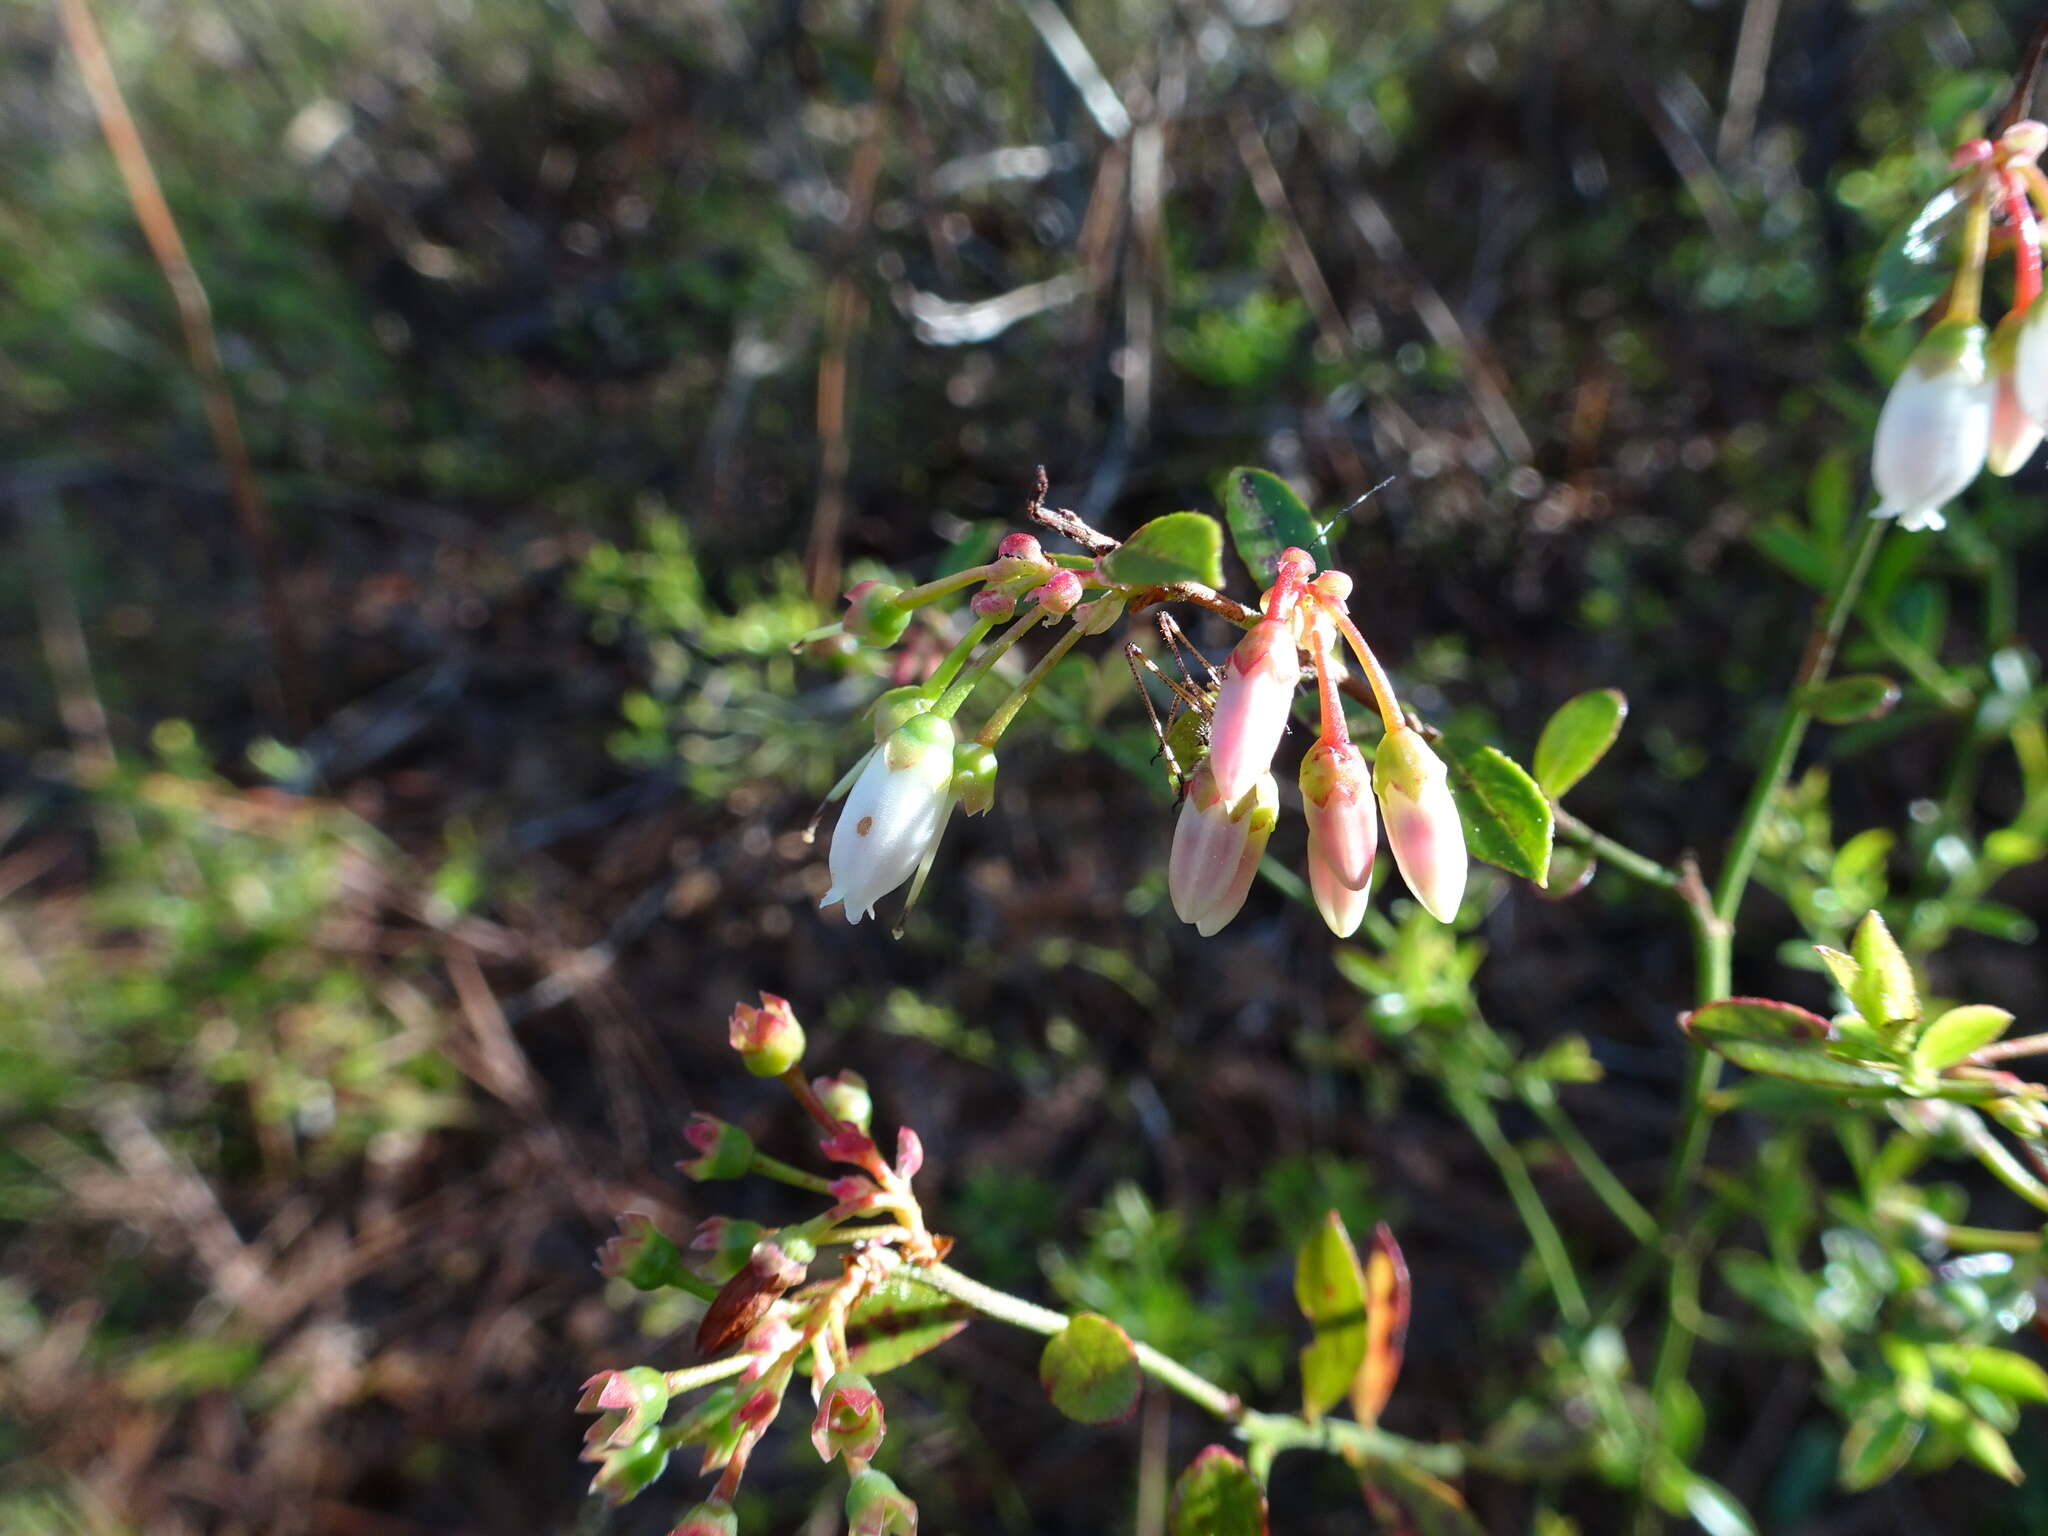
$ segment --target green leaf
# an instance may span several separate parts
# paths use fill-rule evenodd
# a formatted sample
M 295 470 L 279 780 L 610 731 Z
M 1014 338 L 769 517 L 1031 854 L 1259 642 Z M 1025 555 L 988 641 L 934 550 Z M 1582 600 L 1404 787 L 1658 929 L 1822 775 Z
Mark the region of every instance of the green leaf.
M 1715 1040 L 1714 1048 L 1730 1061 L 1749 1070 L 1821 1088 L 1852 1093 L 1888 1093 L 1896 1090 L 1900 1079 L 1896 1073 L 1837 1060 L 1816 1047 L 1804 1048 L 1776 1045 L 1748 1039 Z
M 1533 757 L 1534 779 L 1551 799 L 1559 799 L 1589 771 L 1609 749 L 1617 737 L 1628 708 L 1626 698 L 1618 689 L 1606 689 L 1583 693 L 1565 703 L 1551 717 L 1542 730 Z
M 1957 245 L 1968 205 L 1952 184 L 1935 195 L 1903 229 L 1893 236 L 1877 257 L 1865 295 L 1865 325 L 1873 333 L 1885 331 L 1919 318 L 1946 292 L 1957 268 Z
M 1168 1536 L 1266 1536 L 1268 1525 L 1266 1503 L 1262 1488 L 1241 1459 L 1221 1445 L 1211 1445 L 1201 1451 L 1176 1481 L 1168 1517 Z
M 1339 1215 L 1333 1209 L 1298 1250 L 1295 1271 L 1295 1295 L 1300 1309 L 1314 1329 L 1314 1338 L 1300 1353 L 1304 1414 L 1312 1421 L 1347 1395 L 1367 1353 L 1366 1302 L 1367 1288 L 1365 1275 L 1350 1237 Z
M 871 1377 L 893 1370 L 951 1339 L 965 1327 L 972 1313 L 965 1304 L 901 1273 L 888 1277 L 848 1312 L 846 1332 L 852 1370 Z
M 1852 953 L 1860 970 L 1856 988 L 1851 996 L 1862 1016 L 1882 1033 L 1889 1025 L 1918 1018 L 1920 1010 L 1917 988 L 1909 963 L 1879 913 L 1873 908 L 1858 925 L 1852 941 Z
M 2048 1371 L 2029 1357 L 2011 1351 L 1984 1345 L 1930 1345 L 1927 1352 L 1936 1365 L 1968 1382 L 1984 1387 L 2020 1402 L 2048 1403 Z
M 1781 515 L 1754 526 L 1750 535 L 1752 542 L 1763 555 L 1803 584 L 1818 589 L 1825 589 L 1833 577 L 1831 557 L 1805 532 L 1796 526 L 1790 518 Z
M 1739 1501 L 1723 1486 L 1698 1474 L 1689 1472 L 1684 1475 L 1681 1497 L 1683 1510 L 1709 1536 L 1757 1536 L 1756 1525 Z
M 1360 1468 L 1361 1489 L 1381 1526 L 1415 1536 L 1484 1536 L 1484 1532 L 1455 1488 L 1425 1473 L 1396 1462 L 1372 1462 Z
M 1301 547 L 1315 559 L 1319 571 L 1330 564 L 1330 550 L 1319 525 L 1303 502 L 1281 478 L 1263 469 L 1240 467 L 1230 471 L 1225 480 L 1222 497 L 1235 549 L 1256 584 L 1262 588 L 1272 582 L 1279 555 L 1288 547 Z
M 1114 551 L 1100 560 L 1101 573 L 1112 581 L 1135 587 L 1154 587 L 1189 581 L 1213 588 L 1222 586 L 1222 530 L 1216 520 L 1200 512 L 1181 511 L 1155 518 L 1142 525 Z
M 2016 1486 L 2023 1481 L 2023 1475 L 2005 1437 L 1998 1429 L 1980 1419 L 1972 1419 L 1961 1428 L 1961 1439 L 1965 1453 L 1981 1467 Z
M 1852 956 L 1827 946 L 1815 945 L 1813 948 L 1844 995 L 1853 998 L 1858 986 L 1860 967 Z
M 2014 1016 L 2006 1010 L 1989 1005 L 1976 1004 L 1950 1009 L 1927 1026 L 1912 1050 L 1912 1065 L 1928 1071 L 1939 1071 L 1962 1061 L 1973 1052 L 2002 1037 Z
M 1861 1492 L 1887 1480 L 1905 1465 L 1924 1433 L 1924 1422 L 1905 1411 L 1894 1396 L 1886 1395 L 1867 1402 L 1852 1420 L 1841 1446 L 1838 1476 L 1843 1489 Z
M 1806 692 L 1803 699 L 1804 706 L 1818 719 L 1827 724 L 1839 725 L 1884 718 L 1901 699 L 1901 688 L 1893 679 L 1877 674 L 1856 674 L 1839 677 Z
M 1103 1316 L 1083 1313 L 1072 1317 L 1065 1328 L 1047 1342 L 1040 1363 L 1040 1381 L 1056 1408 L 1068 1417 L 1082 1423 L 1098 1424 L 1122 1421 L 1136 1410 L 1141 1382 L 1135 1347 L 1123 1330 Z
M 1547 882 L 1554 831 L 1552 807 L 1534 780 L 1514 761 L 1491 746 L 1459 744 L 1447 740 L 1442 744 L 1449 772 L 1449 784 L 1460 813 L 1470 855 L 1543 886 Z
M 1758 998 L 1731 998 L 1708 1003 L 1680 1016 L 1680 1025 L 1691 1038 L 1716 1047 L 1723 1041 L 1742 1040 L 1781 1045 L 1818 1044 L 1829 1037 L 1829 1024 L 1818 1015 L 1792 1004 Z

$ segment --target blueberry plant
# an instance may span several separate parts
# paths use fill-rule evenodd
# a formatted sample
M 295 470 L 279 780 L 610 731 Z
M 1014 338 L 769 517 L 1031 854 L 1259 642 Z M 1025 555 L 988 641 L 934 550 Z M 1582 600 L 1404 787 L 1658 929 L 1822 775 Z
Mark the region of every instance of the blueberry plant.
M 1477 1532 L 1455 1482 L 1469 1470 L 1549 1484 L 1580 1474 L 1632 1491 L 1638 1530 L 1677 1516 L 1720 1536 L 1759 1528 L 1737 1497 L 1695 1467 L 1704 1409 L 1689 1379 L 1696 1340 L 1739 1330 L 1700 1301 L 1707 1266 L 1756 1314 L 1755 1337 L 1804 1356 L 1841 1425 L 1835 1476 L 1851 1490 L 1962 1460 L 2017 1482 L 2009 1436 L 2024 1405 L 2048 1402 L 2048 1372 L 2012 1344 L 2043 1282 L 2044 1229 L 1974 1226 L 1962 1188 L 1919 1175 L 1935 1159 L 1969 1160 L 2048 1221 L 2048 1090 L 2004 1065 L 2048 1048 L 1992 1002 L 1930 996 L 1922 963 L 1958 924 L 2029 940 L 2027 921 L 1990 900 L 1997 879 L 2048 854 L 2048 701 L 2030 657 L 2008 645 L 1971 677 L 1954 675 L 1887 614 L 1881 546 L 1936 537 L 1948 506 L 1980 476 L 2020 468 L 2048 426 L 2048 319 L 2039 300 L 2048 128 L 2023 118 L 2039 46 L 2001 118 L 1955 153 L 1948 183 L 1877 260 L 1868 297 L 1874 334 L 1926 323 L 1878 417 L 1869 464 L 1876 509 L 1810 549 L 1821 596 L 1744 807 L 1711 872 L 1690 854 L 1663 861 L 1601 834 L 1561 803 L 1618 738 L 1628 707 L 1616 690 L 1595 688 L 1561 704 L 1523 766 L 1496 746 L 1451 738 L 1404 701 L 1349 607 L 1354 588 L 1309 510 L 1280 477 L 1248 467 L 1222 477 L 1223 522 L 1192 510 L 1152 519 L 1120 541 L 1048 503 L 1042 471 L 1027 516 L 990 559 L 915 585 L 860 581 L 840 620 L 799 640 L 810 652 L 891 651 L 910 633 L 939 634 L 872 703 L 873 743 L 836 785 L 825 905 L 855 924 L 926 886 L 952 815 L 991 809 L 1004 733 L 1076 647 L 1128 625 L 1173 641 L 1173 673 L 1128 645 L 1180 810 L 1164 852 L 1172 911 L 1207 937 L 1233 920 L 1262 872 L 1312 903 L 1334 935 L 1371 941 L 1340 956 L 1347 977 L 1388 1003 L 1400 1040 L 1495 1164 L 1522 1224 L 1562 1342 L 1550 1377 L 1477 1439 L 1425 1444 L 1379 1427 L 1401 1365 L 1411 1282 L 1397 1237 L 1383 1225 L 1360 1246 L 1333 1211 L 1295 1256 L 1295 1294 L 1307 1328 L 1293 1410 L 1261 1409 L 1091 1311 L 1069 1315 L 980 1283 L 913 1188 L 924 1156 L 914 1128 L 878 1138 L 867 1084 L 851 1069 L 814 1077 L 796 1012 L 772 993 L 733 1011 L 729 1041 L 749 1073 L 782 1082 L 813 1129 L 819 1168 L 782 1160 L 716 1117 L 696 1118 L 683 1171 L 701 1182 L 761 1176 L 817 1198 L 817 1213 L 775 1229 L 714 1217 L 683 1242 L 632 1215 L 599 1258 L 607 1276 L 701 1302 L 696 1362 L 605 1370 L 584 1386 L 596 1490 L 616 1501 L 639 1495 L 684 1450 L 714 1482 L 674 1536 L 735 1532 L 734 1500 L 755 1449 L 794 1396 L 820 1459 L 844 1464 L 846 1520 L 857 1536 L 916 1531 L 914 1495 L 874 1465 L 889 1426 L 877 1379 L 984 1318 L 1045 1336 L 1040 1374 L 1053 1411 L 1092 1424 L 1129 1415 L 1147 1377 L 1216 1418 L 1219 1438 L 1180 1474 L 1168 1523 L 1177 1536 L 1262 1533 L 1276 1457 L 1294 1449 L 1341 1458 L 1384 1527 L 1421 1532 Z M 1468 986 L 1477 951 L 1460 938 L 1499 883 L 1470 860 L 1540 887 L 1576 888 L 1598 867 L 1637 884 L 1690 930 L 1696 1005 L 1672 1023 L 1691 1045 L 1661 1195 L 1646 1205 L 1609 1169 L 1563 1108 L 1557 1086 L 1598 1075 L 1581 1041 L 1526 1057 L 1480 1016 Z M 1969 713 L 1969 749 L 1908 890 L 1890 889 L 1891 833 L 1871 829 L 1834 847 L 1824 779 L 1793 774 L 1809 725 L 1883 722 L 1903 693 L 1887 675 L 1835 673 L 1857 616 L 1940 711 Z M 1592 1295 L 1497 1114 L 1504 1099 L 1535 1112 L 1635 1249 L 1607 1293 Z M 1814 942 L 1789 957 L 1829 991 L 1826 1011 L 1749 992 L 1734 974 L 1735 929 L 1754 884 L 1783 895 Z M 2009 743 L 2023 786 L 2018 816 L 1985 834 L 1968 823 L 1967 771 Z M 1306 882 L 1266 858 L 1285 801 L 1275 761 L 1297 719 Z M 1767 1127 L 1750 1174 L 1702 1178 L 1715 1120 L 1740 1107 Z M 1180 642 L 1173 606 L 1217 614 L 1244 632 L 1218 668 Z M 1371 912 L 1381 825 L 1410 903 L 1393 919 Z M 1848 1187 L 1818 1198 L 1810 1154 L 1831 1143 L 1852 1173 Z M 1261 589 L 1252 605 L 1224 594 L 1226 534 Z M 1648 1349 L 1633 1360 L 1620 1322 L 1649 1315 Z M 1761 1253 L 1722 1243 L 1744 1221 L 1763 1235 Z M 2009 299 L 1995 328 L 1984 319 L 1989 291 Z M 1050 636 L 1027 667 L 1011 652 Z

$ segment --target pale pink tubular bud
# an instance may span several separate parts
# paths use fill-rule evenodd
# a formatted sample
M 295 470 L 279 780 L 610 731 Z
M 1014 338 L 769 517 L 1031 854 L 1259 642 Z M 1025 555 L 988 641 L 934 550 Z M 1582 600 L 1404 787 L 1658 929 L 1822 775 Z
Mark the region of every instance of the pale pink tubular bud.
M 2009 476 L 2022 467 L 2043 438 L 2042 424 L 2028 413 L 2020 400 L 2017 373 L 2018 346 L 2028 314 L 2009 312 L 1994 332 L 1987 352 L 1993 378 L 1994 400 L 1986 467 L 1994 476 Z
M 1197 914 L 1194 920 L 1199 935 L 1211 938 L 1235 917 L 1244 903 L 1277 819 L 1279 802 L 1277 782 L 1270 772 L 1261 775 L 1247 795 L 1232 811 L 1233 818 L 1244 825 L 1245 835 L 1238 863 L 1222 892 L 1206 910 Z
M 1320 856 L 1330 875 L 1344 888 L 1362 892 L 1369 884 L 1377 844 L 1378 830 L 1371 776 L 1362 754 L 1350 741 L 1337 742 L 1324 739 L 1303 758 L 1299 779 L 1311 859 Z
M 955 735 L 951 722 L 928 713 L 910 716 L 874 751 L 849 794 L 832 838 L 828 862 L 832 882 L 820 906 L 842 901 L 850 924 L 872 914 L 876 902 L 909 880 L 924 853 L 941 830 L 953 775 Z
M 2017 328 L 2013 357 L 2012 382 L 2021 409 L 2038 425 L 2048 426 L 2048 299 L 2037 299 L 2029 308 Z
M 1338 938 L 1349 938 L 1355 933 L 1369 904 L 1369 890 L 1363 887 L 1356 889 L 1348 887 L 1338 878 L 1317 842 L 1312 838 L 1307 851 L 1310 889 L 1319 912 L 1331 932 Z
M 1881 502 L 1874 515 L 1897 518 L 1904 529 L 1938 529 L 1945 525 L 1942 508 L 1973 481 L 1984 468 L 1991 438 L 1995 390 L 1987 369 L 1985 328 L 1979 323 L 1954 320 L 1935 326 L 1916 348 L 1882 407 L 1873 442 L 1872 477 Z
M 1447 768 L 1416 731 L 1404 726 L 1386 733 L 1375 759 L 1374 782 L 1393 855 L 1412 894 L 1439 921 L 1450 922 L 1457 912 L 1467 878 L 1467 852 L 1457 808 L 1449 788 Z
M 1233 880 L 1243 854 L 1249 823 L 1230 818 L 1231 803 L 1223 800 L 1206 758 L 1189 778 L 1173 838 L 1168 871 L 1169 893 L 1176 913 L 1184 923 L 1196 924 L 1221 898 Z
M 1226 663 L 1211 723 L 1209 760 L 1223 802 L 1235 805 L 1270 766 L 1284 731 L 1300 670 L 1298 651 L 1290 624 L 1269 618 L 1252 625 Z

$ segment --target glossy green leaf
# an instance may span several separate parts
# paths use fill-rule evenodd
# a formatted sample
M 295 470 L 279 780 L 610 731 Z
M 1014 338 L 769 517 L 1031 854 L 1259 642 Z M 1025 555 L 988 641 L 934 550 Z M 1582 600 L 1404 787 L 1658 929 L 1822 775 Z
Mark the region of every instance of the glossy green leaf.
M 1860 968 L 1852 956 L 1827 946 L 1815 945 L 1814 950 L 1843 994 L 1853 998 L 1858 986 Z
M 1603 689 L 1580 694 L 1562 705 L 1542 728 L 1532 759 L 1533 777 L 1551 799 L 1559 799 L 1603 758 L 1617 737 L 1628 710 L 1626 697 L 1617 689 Z
M 1449 770 L 1449 784 L 1460 813 L 1470 855 L 1543 886 L 1547 882 L 1554 831 L 1552 809 L 1542 790 L 1522 767 L 1492 746 L 1453 743 L 1447 740 L 1440 745 Z
M 1366 1321 L 1367 1281 L 1351 1239 L 1339 1215 L 1333 1209 L 1315 1229 L 1297 1253 L 1294 1282 L 1297 1303 L 1315 1332 L 1311 1341 L 1300 1353 L 1304 1413 L 1312 1421 L 1348 1394 L 1369 1348 Z
M 846 1328 L 851 1370 L 873 1377 L 897 1368 L 958 1335 L 972 1316 L 969 1308 L 963 1303 L 903 1274 L 891 1275 L 849 1311 Z
M 1939 1367 L 1964 1380 L 2024 1403 L 2048 1403 L 2048 1371 L 2028 1356 L 1986 1345 L 1937 1345 L 1928 1346 L 1929 1358 Z
M 1803 695 L 1803 704 L 1814 716 L 1825 723 L 1838 725 L 1878 719 L 1890 713 L 1902 697 L 1900 687 L 1893 679 L 1879 674 L 1857 674 L 1835 678 Z
M 1857 985 L 1851 995 L 1859 1013 L 1873 1026 L 1884 1032 L 1887 1026 L 1918 1018 L 1921 1007 L 1911 967 L 1879 912 L 1871 910 L 1858 925 L 1850 948 L 1858 967 Z
M 1683 1509 L 1700 1529 L 1710 1536 L 1757 1536 L 1757 1529 L 1752 1518 L 1731 1492 L 1721 1485 L 1696 1473 L 1687 1473 L 1682 1488 L 1681 1499 Z
M 1222 586 L 1222 531 L 1215 519 L 1197 512 L 1181 511 L 1154 518 L 1141 526 L 1115 550 L 1100 560 L 1101 571 L 1109 580 L 1135 587 L 1154 587 L 1189 581 L 1213 588 Z
M 1366 1501 L 1383 1527 L 1415 1536 L 1484 1536 L 1484 1531 L 1454 1487 L 1418 1470 L 1395 1462 L 1374 1462 L 1361 1467 L 1359 1475 Z
M 1713 1047 L 1732 1062 L 1748 1070 L 1787 1079 L 1818 1088 L 1847 1092 L 1883 1093 L 1897 1090 L 1899 1074 L 1838 1060 L 1826 1054 L 1819 1046 L 1793 1047 L 1745 1039 L 1716 1040 Z
M 1992 1425 L 1979 1419 L 1972 1419 L 1962 1426 L 1960 1436 L 1965 1454 L 1984 1469 L 2014 1485 L 2023 1482 L 2023 1475 L 2004 1435 Z
M 1266 1536 L 1268 1529 L 1267 1508 L 1262 1488 L 1242 1460 L 1222 1445 L 1210 1445 L 1197 1455 L 1175 1483 L 1168 1518 L 1168 1536 Z
M 1950 1009 L 1928 1025 L 1913 1047 L 1912 1060 L 1915 1066 L 1927 1071 L 1938 1071 L 1961 1062 L 1973 1052 L 2001 1037 L 2011 1023 L 2013 1015 L 2006 1010 L 1989 1005 L 1975 1004 Z
M 1886 245 L 1877 257 L 1865 296 L 1865 324 L 1872 333 L 1888 330 L 1920 317 L 1947 291 L 1957 266 L 1957 249 L 1967 205 L 1952 184 L 1938 193 Z
M 1135 1346 L 1122 1329 L 1102 1316 L 1083 1313 L 1072 1317 L 1065 1328 L 1047 1342 L 1040 1361 L 1040 1381 L 1056 1408 L 1072 1420 L 1092 1424 L 1115 1422 L 1130 1417 L 1138 1403 L 1141 1381 Z
M 1262 469 L 1242 467 L 1231 470 L 1225 478 L 1222 497 L 1235 551 L 1260 589 L 1272 582 L 1279 555 L 1290 546 L 1304 549 L 1314 558 L 1319 570 L 1330 565 L 1330 551 L 1319 524 L 1304 503 L 1280 477 Z
M 1787 1045 L 1814 1045 L 1826 1039 L 1830 1030 L 1826 1020 L 1805 1009 L 1789 1003 L 1759 998 L 1731 998 L 1705 1004 L 1681 1016 L 1680 1025 L 1692 1038 L 1714 1046 L 1733 1039 Z
M 1924 1433 L 1924 1422 L 1904 1410 L 1895 1398 L 1888 1395 L 1867 1402 L 1851 1422 L 1841 1445 L 1838 1477 L 1843 1488 L 1849 1491 L 1861 1491 L 1881 1484 L 1903 1468 Z

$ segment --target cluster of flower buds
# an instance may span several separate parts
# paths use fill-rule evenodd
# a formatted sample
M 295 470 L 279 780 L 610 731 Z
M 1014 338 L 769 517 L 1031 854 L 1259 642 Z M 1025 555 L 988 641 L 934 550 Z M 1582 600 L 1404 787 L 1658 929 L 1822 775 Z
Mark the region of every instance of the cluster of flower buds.
M 1345 938 L 1357 930 L 1365 911 L 1378 837 L 1376 796 L 1395 859 L 1412 894 L 1434 917 L 1448 922 L 1458 909 L 1467 878 L 1467 849 L 1444 763 L 1401 714 L 1382 670 L 1347 612 L 1351 580 L 1336 570 L 1318 574 L 1308 553 L 1293 548 L 1284 552 L 1255 622 L 1225 664 L 1213 708 L 1207 757 L 1190 772 L 1169 860 L 1168 885 L 1175 912 L 1207 937 L 1224 927 L 1240 910 L 1277 819 L 1279 796 L 1271 765 L 1287 726 L 1305 653 L 1318 681 L 1320 733 L 1301 763 L 1299 782 L 1307 830 L 1310 889 L 1330 930 Z M 1339 644 L 1350 645 L 1371 684 L 1386 727 L 1371 768 L 1352 740 L 1339 695 Z
M 696 1337 L 705 1364 L 668 1372 L 645 1366 L 603 1371 L 585 1382 L 578 1410 L 597 1415 L 586 1436 L 584 1458 L 598 1464 L 591 1488 L 617 1504 L 633 1498 L 661 1475 L 674 1451 L 701 1446 L 703 1474 L 721 1474 L 708 1499 L 687 1511 L 671 1536 L 737 1536 L 734 1498 L 753 1450 L 778 1416 L 791 1385 L 807 1381 L 815 1407 L 809 1437 L 821 1460 L 842 1460 L 849 1476 L 845 1513 L 852 1536 L 916 1536 L 917 1506 L 871 1464 L 887 1433 L 883 1401 L 861 1368 L 860 1310 L 903 1265 L 932 1265 L 948 1244 L 930 1233 L 910 1185 L 923 1160 L 921 1142 L 908 1127 L 899 1130 L 893 1161 L 882 1158 L 870 1133 L 872 1105 L 865 1082 L 852 1071 L 806 1081 L 801 1070 L 803 1032 L 786 1000 L 763 993 L 760 1006 L 736 1006 L 729 1025 L 730 1043 L 752 1074 L 780 1077 L 821 1132 L 821 1154 L 851 1170 L 831 1179 L 766 1157 L 739 1128 L 699 1115 L 686 1134 L 699 1155 L 678 1166 L 696 1180 L 760 1174 L 828 1198 L 831 1205 L 809 1220 L 777 1229 L 718 1215 L 703 1221 L 683 1251 L 642 1214 L 622 1218 L 622 1232 L 599 1249 L 599 1270 L 643 1290 L 678 1289 L 708 1301 Z M 844 1254 L 837 1274 L 812 1281 L 811 1269 L 830 1250 Z M 673 1417 L 670 1407 L 698 1390 L 704 1395 Z
M 1942 508 L 1988 468 L 1994 475 L 2011 475 L 2031 456 L 2048 424 L 2048 307 L 2037 303 L 2042 283 L 2041 220 L 2048 215 L 2048 181 L 2036 162 L 2048 144 L 2048 127 L 2032 120 L 2016 123 L 1993 141 L 1978 138 L 1956 151 L 1956 179 L 1922 214 L 1907 238 L 1912 261 L 1948 249 L 1947 233 L 1959 223 L 1954 272 L 1944 313 L 1914 350 L 1882 407 L 1873 443 L 1872 472 L 1880 517 L 1895 517 L 1905 529 L 1939 529 L 1944 523 Z M 1998 245 L 2010 250 L 2013 262 L 2013 302 L 1994 331 L 1981 318 L 1985 264 Z

